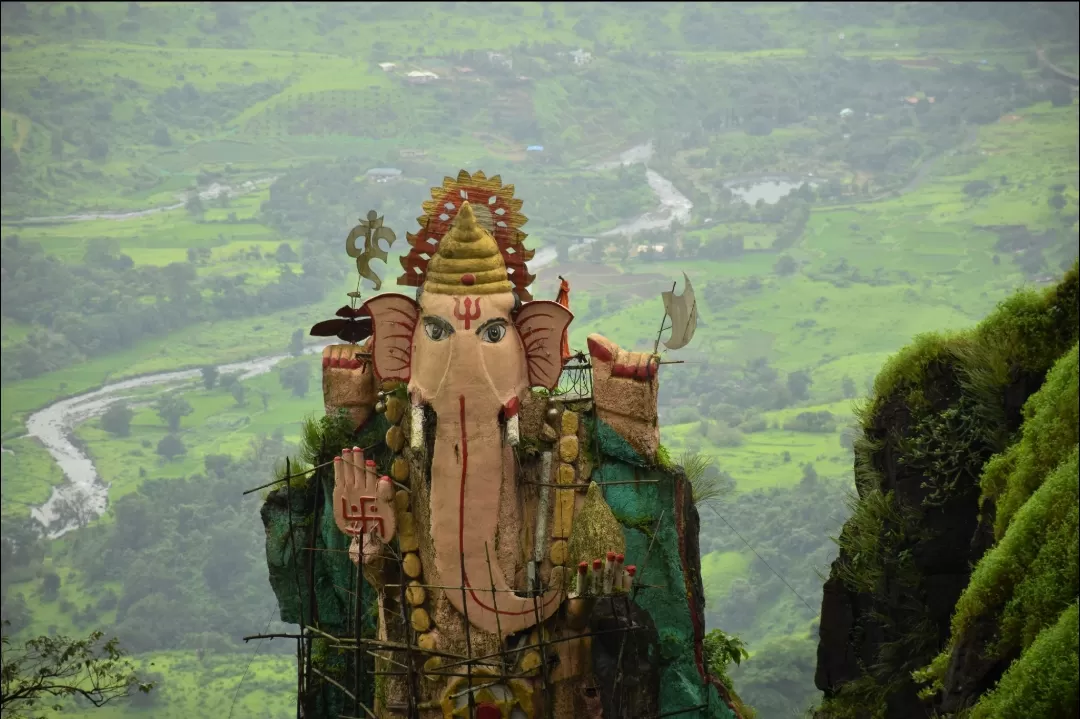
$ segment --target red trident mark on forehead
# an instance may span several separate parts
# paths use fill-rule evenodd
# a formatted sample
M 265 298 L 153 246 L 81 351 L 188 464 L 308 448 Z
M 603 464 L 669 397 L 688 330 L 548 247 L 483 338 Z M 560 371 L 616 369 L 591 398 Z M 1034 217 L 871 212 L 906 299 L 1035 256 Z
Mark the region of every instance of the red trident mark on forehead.
M 455 297 L 455 301 L 454 318 L 464 321 L 464 329 L 468 331 L 471 327 L 471 322 L 479 319 L 481 311 L 480 308 L 480 298 L 475 299 L 468 297 L 464 297 L 464 313 L 461 312 L 460 303 L 460 298 Z

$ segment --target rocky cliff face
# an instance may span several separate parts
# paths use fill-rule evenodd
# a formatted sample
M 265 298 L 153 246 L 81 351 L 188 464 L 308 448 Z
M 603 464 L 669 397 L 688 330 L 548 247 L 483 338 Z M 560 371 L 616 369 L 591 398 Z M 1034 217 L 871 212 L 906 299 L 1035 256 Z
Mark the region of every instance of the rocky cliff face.
M 999 682 L 1032 642 L 1002 640 L 1002 602 L 970 611 L 958 625 L 964 598 L 977 594 L 971 571 L 1003 543 L 1006 532 L 996 508 L 1002 496 L 1018 507 L 1027 498 L 994 486 L 995 470 L 1000 476 L 1001 455 L 1020 443 L 1035 413 L 1032 398 L 1077 341 L 1077 272 L 1074 266 L 1059 285 L 1044 293 L 1019 293 L 972 331 L 948 336 L 924 336 L 893 358 L 877 379 L 873 396 L 861 410 L 862 437 L 856 444 L 855 476 L 858 495 L 840 538 L 841 550 L 824 588 L 816 684 L 826 695 L 818 717 L 881 717 L 907 719 L 952 713 L 977 704 Z M 1075 422 L 1056 441 L 1066 455 L 1076 444 Z M 1076 599 L 1075 580 L 1066 579 L 1062 596 Z M 1028 496 L 1048 475 L 1048 467 L 1029 485 Z M 1063 605 L 1047 612 L 1047 623 L 1057 619 Z M 1064 396 L 1057 380 L 1053 391 Z M 1076 544 L 1075 522 L 1070 541 Z

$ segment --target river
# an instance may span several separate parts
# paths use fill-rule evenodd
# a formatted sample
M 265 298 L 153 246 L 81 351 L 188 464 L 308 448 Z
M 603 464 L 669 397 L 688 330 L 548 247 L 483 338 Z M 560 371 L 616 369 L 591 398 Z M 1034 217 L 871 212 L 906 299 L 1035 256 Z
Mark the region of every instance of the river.
M 141 218 L 185 207 L 186 200 L 143 210 L 123 212 L 117 211 L 90 212 L 59 216 L 34 217 L 18 220 L 4 221 L 14 225 L 45 224 L 77 222 L 96 220 L 121 221 Z M 212 200 L 222 196 L 237 197 L 253 192 L 277 179 L 275 176 L 250 180 L 234 186 L 215 183 L 198 193 L 200 200 Z
M 62 470 L 67 482 L 54 488 L 49 500 L 43 505 L 32 510 L 32 516 L 45 526 L 50 537 L 58 537 L 78 527 L 76 520 L 59 521 L 58 511 L 65 503 L 77 506 L 82 517 L 91 518 L 101 515 L 107 507 L 109 485 L 102 480 L 91 458 L 74 440 L 73 431 L 78 424 L 102 415 L 112 404 L 131 398 L 136 391 L 156 386 L 163 392 L 196 383 L 201 377 L 200 368 L 140 376 L 108 384 L 98 389 L 58 401 L 33 413 L 26 422 L 27 435 L 40 441 Z M 646 179 L 660 203 L 658 208 L 605 232 L 603 236 L 632 235 L 642 231 L 668 227 L 676 220 L 684 224 L 689 220 L 692 202 L 678 191 L 670 181 L 649 168 Z M 217 366 L 220 374 L 239 374 L 242 381 L 269 372 L 289 355 L 282 354 Z M 652 144 L 648 143 L 630 149 L 611 162 L 598 165 L 593 169 L 608 169 L 623 164 L 647 163 L 652 155 Z M 74 215 L 63 218 L 35 218 L 26 221 L 75 221 L 95 219 L 130 219 L 173 208 L 156 208 L 134 213 L 100 213 L 89 215 Z M 529 267 L 534 272 L 557 261 L 555 248 L 548 246 L 537 251 Z M 319 353 L 325 342 L 305 348 L 307 353 Z M 578 249 L 592 241 L 586 240 Z

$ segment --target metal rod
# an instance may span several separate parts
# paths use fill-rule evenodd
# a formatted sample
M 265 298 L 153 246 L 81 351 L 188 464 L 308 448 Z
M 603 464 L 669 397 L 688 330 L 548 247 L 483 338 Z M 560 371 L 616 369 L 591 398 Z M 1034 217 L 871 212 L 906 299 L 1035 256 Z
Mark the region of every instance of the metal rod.
M 310 633 L 310 628 L 319 624 L 318 602 L 315 590 L 315 563 L 312 556 L 307 563 L 307 593 L 310 610 L 310 625 L 301 615 L 301 631 L 306 633 L 305 642 L 305 694 L 310 683 L 310 678 L 314 668 L 313 638 Z M 316 474 L 316 483 L 313 500 L 312 518 L 307 545 L 310 549 L 316 547 L 317 528 L 320 523 L 320 514 L 322 494 L 322 483 Z M 320 447 L 320 456 L 326 456 L 327 448 L 324 438 Z
M 427 678 L 433 677 L 448 678 L 465 678 L 470 676 L 464 672 L 456 673 L 433 670 L 424 673 Z M 536 674 L 506 674 L 494 683 L 498 683 L 505 679 L 509 680 L 516 679 L 536 679 Z M 379 670 L 370 673 L 376 676 L 406 676 L 408 672 L 401 670 L 393 670 L 377 671 Z M 477 686 L 476 690 L 483 687 Z
M 501 622 L 497 605 L 494 577 L 490 557 L 489 545 L 485 541 L 485 552 L 489 577 L 492 593 L 493 608 L 495 615 L 500 648 L 501 652 L 500 657 L 500 674 L 505 676 L 505 658 L 506 650 L 505 639 L 501 631 Z
M 311 671 L 316 674 L 323 678 L 323 679 L 337 687 L 350 698 L 353 698 L 352 693 L 334 679 L 324 674 L 314 667 Z
M 636 625 L 630 627 L 579 634 L 546 641 L 546 645 L 553 645 L 565 642 L 605 635 L 619 632 L 638 631 L 645 629 L 645 627 Z M 539 643 L 516 647 L 511 653 L 523 652 L 530 649 L 539 649 L 542 645 Z M 502 652 L 476 657 L 468 661 L 475 661 L 477 662 L 498 657 Z M 465 660 L 441 665 L 440 669 L 452 668 L 464 664 Z
M 658 348 L 667 318 L 668 318 L 667 306 L 665 303 L 665 311 L 661 323 L 661 328 L 658 332 L 654 346 L 653 355 L 657 354 Z M 674 293 L 677 286 L 677 281 L 673 283 L 671 292 Z
M 287 476 L 275 480 L 260 486 L 242 492 L 242 497 L 254 492 L 282 483 L 287 482 L 294 478 L 298 478 L 314 472 L 323 467 L 331 463 L 329 462 L 311 468 L 307 470 L 293 474 L 289 474 L 289 470 L 287 466 L 286 472 Z M 287 464 L 288 466 L 288 457 Z
M 545 644 L 545 628 L 541 619 L 539 609 L 539 595 L 534 592 L 532 597 L 541 657 L 541 665 L 543 681 L 543 695 L 545 699 L 544 705 L 545 709 L 545 715 L 550 719 L 552 704 L 547 699 L 550 694 L 550 688 L 549 669 L 547 659 Z
M 296 551 L 296 538 L 293 520 L 293 509 L 291 489 L 291 469 L 290 458 L 286 457 L 286 492 L 290 545 L 292 549 L 294 564 L 304 555 Z M 298 661 L 297 668 L 298 679 L 297 710 L 297 719 L 300 719 L 302 698 L 304 694 L 303 669 L 303 636 L 297 642 L 298 650 L 297 657 Z M 294 578 L 296 586 L 301 629 L 304 623 L 304 610 L 303 593 L 300 586 L 299 574 L 294 571 Z
M 653 535 L 647 548 L 646 554 L 643 560 L 642 567 L 640 574 L 642 581 L 644 578 L 644 573 L 658 534 L 660 526 L 665 515 L 666 510 L 662 510 L 653 529 Z M 614 696 L 619 697 L 618 689 L 621 682 L 622 672 L 622 659 L 624 654 L 626 637 L 625 635 L 620 638 L 620 643 L 616 666 L 616 679 L 614 691 Z M 631 588 L 630 593 L 626 601 L 629 615 L 629 603 L 635 599 L 638 591 L 638 586 L 635 577 L 635 582 Z
M 455 660 L 459 660 L 468 661 L 465 657 L 455 654 L 433 650 L 425 649 L 421 647 L 373 639 L 363 639 L 361 643 L 368 646 L 373 646 L 392 651 L 414 651 Z M 349 638 L 337 637 L 322 631 L 314 627 L 309 626 L 307 629 L 334 641 L 348 646 L 350 642 Z M 294 636 L 292 635 L 276 635 L 279 636 Z
M 428 584 L 418 584 L 418 586 L 428 589 L 459 590 L 459 586 L 452 586 Z M 496 589 L 495 592 L 518 594 L 520 590 L 512 589 Z M 402 585 L 392 583 L 384 584 L 385 587 L 397 587 Z
M 414 719 L 419 715 L 415 705 L 416 698 L 419 694 L 419 688 L 414 674 L 413 653 L 410 651 L 405 654 L 408 691 L 407 689 L 408 715 L 409 719 Z M 404 582 L 399 582 L 399 608 L 404 630 L 405 644 L 410 647 L 413 645 L 413 631 L 410 619 L 405 614 L 407 603 L 407 594 Z M 399 571 L 403 575 L 403 566 L 399 563 Z M 385 657 L 389 661 L 394 661 L 389 657 Z M 376 665 L 376 672 L 379 666 Z
M 354 705 L 354 712 L 359 715 L 363 666 L 365 662 L 361 647 L 363 614 L 363 564 L 364 560 L 363 553 L 363 540 L 359 538 L 352 539 L 361 543 L 360 552 L 360 559 L 357 563 L 356 574 L 356 587 L 354 629 L 354 633 L 357 640 L 356 651 L 354 655 L 354 684 L 355 690 Z
M 585 370 L 592 369 L 592 363 L 587 364 L 563 367 L 564 371 L 581 370 Z M 683 360 L 661 360 L 657 363 L 663 365 L 676 364 L 682 364 L 687 362 Z M 557 401 L 561 400 L 559 395 L 547 398 L 553 401 Z M 578 401 L 578 399 L 573 398 L 564 401 Z
M 471 628 L 468 615 L 468 602 L 466 594 L 465 584 L 467 577 L 465 570 L 464 557 L 464 553 L 460 552 L 459 557 L 462 579 L 462 583 L 460 588 L 462 595 L 462 608 L 464 620 L 464 627 L 467 655 L 469 660 L 466 665 L 468 686 L 471 688 L 473 684 L 472 667 Z M 475 699 L 474 694 L 470 691 L 468 695 L 468 701 L 469 717 L 475 716 Z M 462 472 L 462 477 L 466 477 L 466 469 L 463 465 Z M 464 404 L 462 404 L 462 417 L 464 420 Z
M 708 707 L 710 705 L 706 704 L 701 704 L 694 706 L 681 709 L 673 710 L 656 715 L 656 719 L 661 719 L 667 717 L 674 716 L 700 710 Z
M 526 480 L 521 483 L 534 486 L 552 487 L 582 491 L 586 490 L 588 485 L 581 483 L 564 484 L 535 482 Z M 618 481 L 612 481 L 596 482 L 599 486 L 630 485 L 660 483 L 662 480 L 620 480 Z
M 353 696 L 346 688 L 332 678 L 321 672 L 312 666 L 312 671 L 329 683 L 335 686 L 349 697 L 355 699 L 358 705 L 370 719 L 379 719 L 371 710 L 361 703 L 360 703 L 358 698 Z

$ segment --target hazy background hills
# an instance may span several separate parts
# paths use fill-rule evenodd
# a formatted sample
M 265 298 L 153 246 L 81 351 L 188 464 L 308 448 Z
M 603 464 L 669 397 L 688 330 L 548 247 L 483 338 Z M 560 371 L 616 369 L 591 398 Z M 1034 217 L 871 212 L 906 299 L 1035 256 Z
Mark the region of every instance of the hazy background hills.
M 813 678 L 821 585 L 852 485 L 852 408 L 886 358 L 920 332 L 972 326 L 1017 286 L 1053 283 L 1078 254 L 1077 3 L 273 3 L 4 3 L 2 10 L 2 245 L 3 615 L 21 632 L 83 634 L 96 627 L 118 635 L 161 680 L 161 691 L 94 715 L 290 717 L 295 683 L 289 645 L 244 645 L 238 638 L 274 625 L 276 606 L 266 580 L 257 495 L 240 494 L 269 480 L 272 466 L 298 438 L 301 419 L 321 410 L 319 367 L 306 329 L 344 303 L 357 281 L 342 241 L 359 216 L 375 208 L 396 232 L 382 290 L 395 292 L 399 258 L 430 188 L 461 169 L 501 175 L 524 201 L 529 246 L 537 249 L 536 297 L 554 299 L 559 273 L 571 280 L 574 347 L 597 330 L 626 347 L 651 345 L 663 311 L 658 295 L 687 272 L 699 296 L 700 331 L 661 376 L 662 440 L 671 451 L 709 454 L 729 492 L 701 508 L 708 625 L 742 636 L 752 656 L 732 675 L 740 694 L 765 717 L 790 717 L 817 699 Z M 63 536 L 40 537 L 32 513 L 70 480 L 43 514 Z M 791 584 L 786 587 L 735 532 Z

